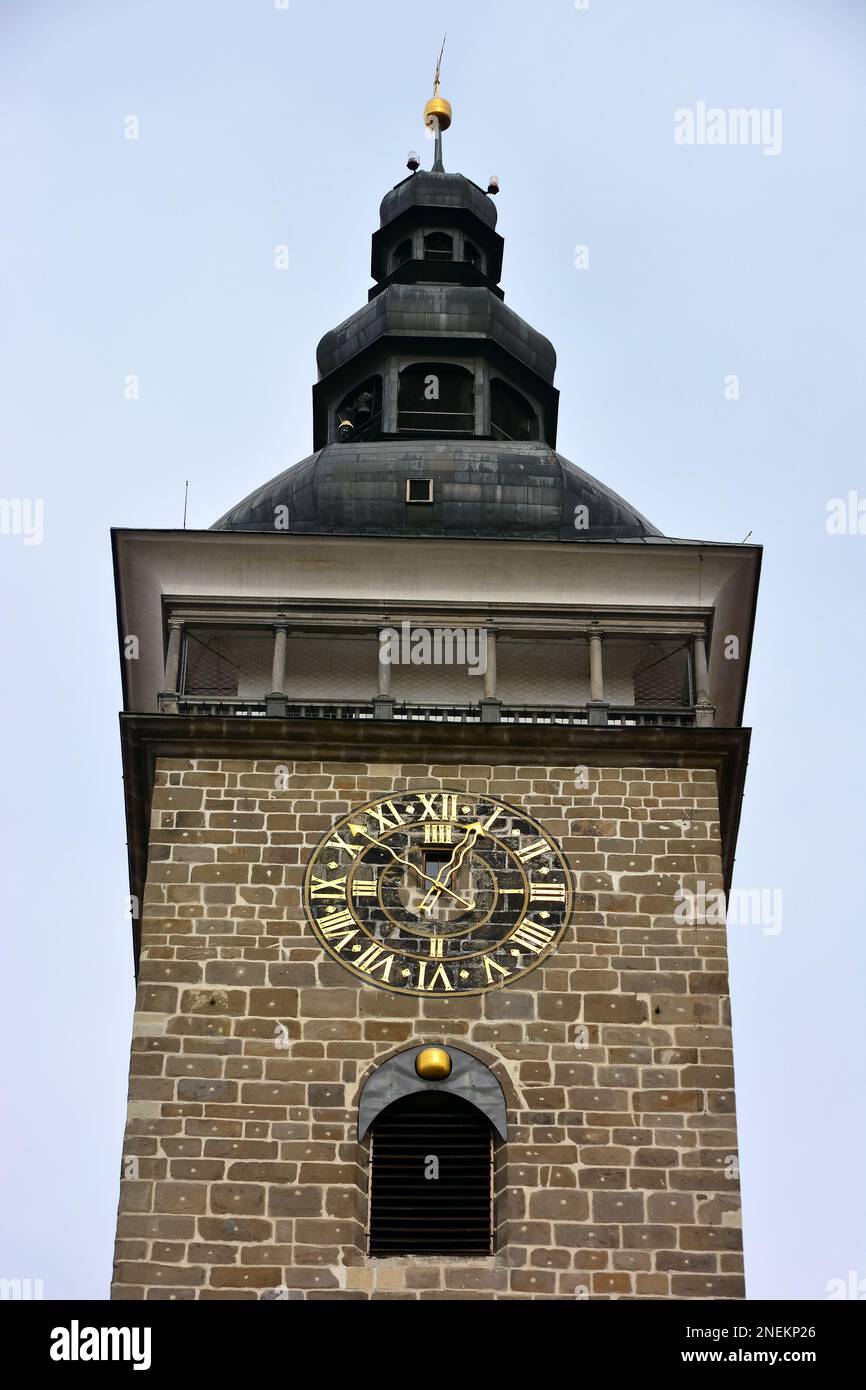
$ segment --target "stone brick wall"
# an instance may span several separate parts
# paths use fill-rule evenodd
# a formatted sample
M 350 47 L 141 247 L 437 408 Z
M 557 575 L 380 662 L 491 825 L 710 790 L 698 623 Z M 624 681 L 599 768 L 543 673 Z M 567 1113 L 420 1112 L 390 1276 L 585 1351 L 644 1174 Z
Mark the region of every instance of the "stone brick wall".
M 589 790 L 577 786 L 574 767 L 289 762 L 288 790 L 278 790 L 274 761 L 159 760 L 154 796 L 112 1297 L 176 1299 L 730 1298 L 744 1297 L 724 927 L 679 925 L 673 917 L 677 887 L 722 883 L 715 773 L 691 769 L 589 768 Z M 513 985 L 480 997 L 419 999 L 367 986 L 323 953 L 304 924 L 300 888 L 307 856 L 335 819 L 379 793 L 439 783 L 518 802 L 559 840 L 575 874 L 574 922 L 548 961 Z M 366 1146 L 357 1143 L 355 1105 L 361 1084 L 375 1065 L 406 1046 L 448 1041 L 474 1053 L 494 1070 L 508 1098 L 509 1140 L 497 1153 L 496 1255 L 483 1259 L 366 1259 Z

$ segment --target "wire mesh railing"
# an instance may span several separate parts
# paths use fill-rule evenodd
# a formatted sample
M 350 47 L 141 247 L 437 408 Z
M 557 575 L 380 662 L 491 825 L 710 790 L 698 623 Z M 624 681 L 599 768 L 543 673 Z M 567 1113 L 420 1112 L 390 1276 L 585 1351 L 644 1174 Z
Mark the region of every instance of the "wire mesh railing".
M 415 434 L 431 433 L 438 434 L 446 433 L 473 434 L 475 426 L 475 412 L 416 410 L 409 410 L 401 408 L 398 412 L 398 432 L 407 432 Z
M 296 702 L 277 700 L 278 709 L 272 708 L 274 701 L 180 695 L 176 701 L 178 713 L 195 716 L 244 717 L 264 717 L 269 714 L 295 720 L 369 720 L 384 718 L 405 722 L 477 724 L 483 722 L 496 722 L 508 725 L 587 726 L 592 722 L 587 707 L 557 708 L 546 706 L 499 706 L 492 701 L 485 716 L 480 705 L 414 704 L 392 704 L 377 712 L 375 702 Z M 695 724 L 695 709 L 658 709 L 610 706 L 605 709 L 603 722 L 610 727 L 687 727 Z
M 407 686 L 403 666 L 394 666 L 393 699 L 374 696 L 379 645 L 374 634 L 340 639 L 304 633 L 290 639 L 282 676 L 275 677 L 273 630 L 230 625 L 186 628 L 177 692 L 162 702 L 163 710 L 224 717 L 278 716 L 294 719 L 394 720 L 403 722 L 536 724 L 573 726 L 606 724 L 613 727 L 684 726 L 696 723 L 689 640 L 640 634 L 605 637 L 603 644 L 603 700 L 591 699 L 586 643 L 543 639 L 499 640 L 497 700 L 483 700 L 462 666 L 430 665 L 424 680 Z M 274 678 L 281 680 L 280 693 L 274 696 Z

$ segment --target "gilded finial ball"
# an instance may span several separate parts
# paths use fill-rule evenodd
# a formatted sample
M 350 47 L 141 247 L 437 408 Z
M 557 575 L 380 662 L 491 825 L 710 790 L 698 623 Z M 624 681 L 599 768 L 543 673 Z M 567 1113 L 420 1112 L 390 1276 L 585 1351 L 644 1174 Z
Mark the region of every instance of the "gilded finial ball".
M 415 1066 L 416 1073 L 425 1080 L 432 1081 L 444 1080 L 448 1077 L 452 1069 L 452 1061 L 447 1051 L 443 1048 L 433 1046 L 423 1048 L 416 1057 Z
M 452 122 L 452 107 L 450 102 L 436 94 L 426 104 L 424 108 L 424 123 L 426 127 L 431 128 L 433 119 L 437 119 L 440 131 L 448 130 Z

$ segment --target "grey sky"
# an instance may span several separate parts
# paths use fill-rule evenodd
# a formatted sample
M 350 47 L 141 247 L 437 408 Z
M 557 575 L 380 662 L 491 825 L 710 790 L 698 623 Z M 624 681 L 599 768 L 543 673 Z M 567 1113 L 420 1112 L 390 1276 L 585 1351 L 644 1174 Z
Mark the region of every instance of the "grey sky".
M 180 525 L 188 477 L 191 527 L 205 527 L 258 484 L 310 452 L 315 342 L 366 299 L 370 241 L 381 195 L 403 177 L 409 148 L 431 160 L 420 117 L 443 30 L 448 30 L 442 89 L 455 106 L 444 162 L 480 182 L 497 172 L 506 299 L 557 346 L 561 450 L 674 536 L 761 541 L 766 550 L 747 713 L 754 735 L 734 884 L 783 892 L 782 932 L 737 925 L 730 935 L 749 1296 L 823 1298 L 828 1280 L 866 1273 L 864 1146 L 864 905 L 863 593 L 866 535 L 827 535 L 827 500 L 866 488 L 863 441 L 864 174 L 866 8 L 856 0 L 592 0 L 584 12 L 570 0 L 352 4 L 342 0 L 150 0 L 3 0 L 0 13 L 5 219 L 2 234 L 2 496 L 45 500 L 43 544 L 0 535 L 4 646 L 2 1009 L 3 1124 L 0 1276 L 44 1278 L 47 1296 L 107 1296 L 133 999 L 117 713 L 120 695 L 108 527 Z M 783 148 L 675 144 L 675 111 L 698 105 L 781 109 Z M 289 270 L 274 269 L 274 247 L 288 246 Z M 124 399 L 127 375 L 139 376 L 140 399 Z M 128 115 L 141 122 L 137 141 L 123 138 Z M 739 377 L 740 399 L 724 398 L 728 375 Z M 574 268 L 576 246 L 588 246 L 589 268 Z

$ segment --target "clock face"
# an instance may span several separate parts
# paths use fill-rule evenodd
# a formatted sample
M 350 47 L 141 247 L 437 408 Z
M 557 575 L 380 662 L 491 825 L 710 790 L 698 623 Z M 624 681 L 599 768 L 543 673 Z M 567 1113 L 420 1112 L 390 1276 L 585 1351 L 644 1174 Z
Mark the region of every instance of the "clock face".
M 367 983 L 411 994 L 473 994 L 503 986 L 525 974 L 555 947 L 569 922 L 572 902 L 571 875 L 562 853 L 541 825 L 518 808 L 489 797 L 434 788 L 393 793 L 356 808 L 323 837 L 308 863 L 304 884 L 304 907 L 313 930 L 328 952 Z

